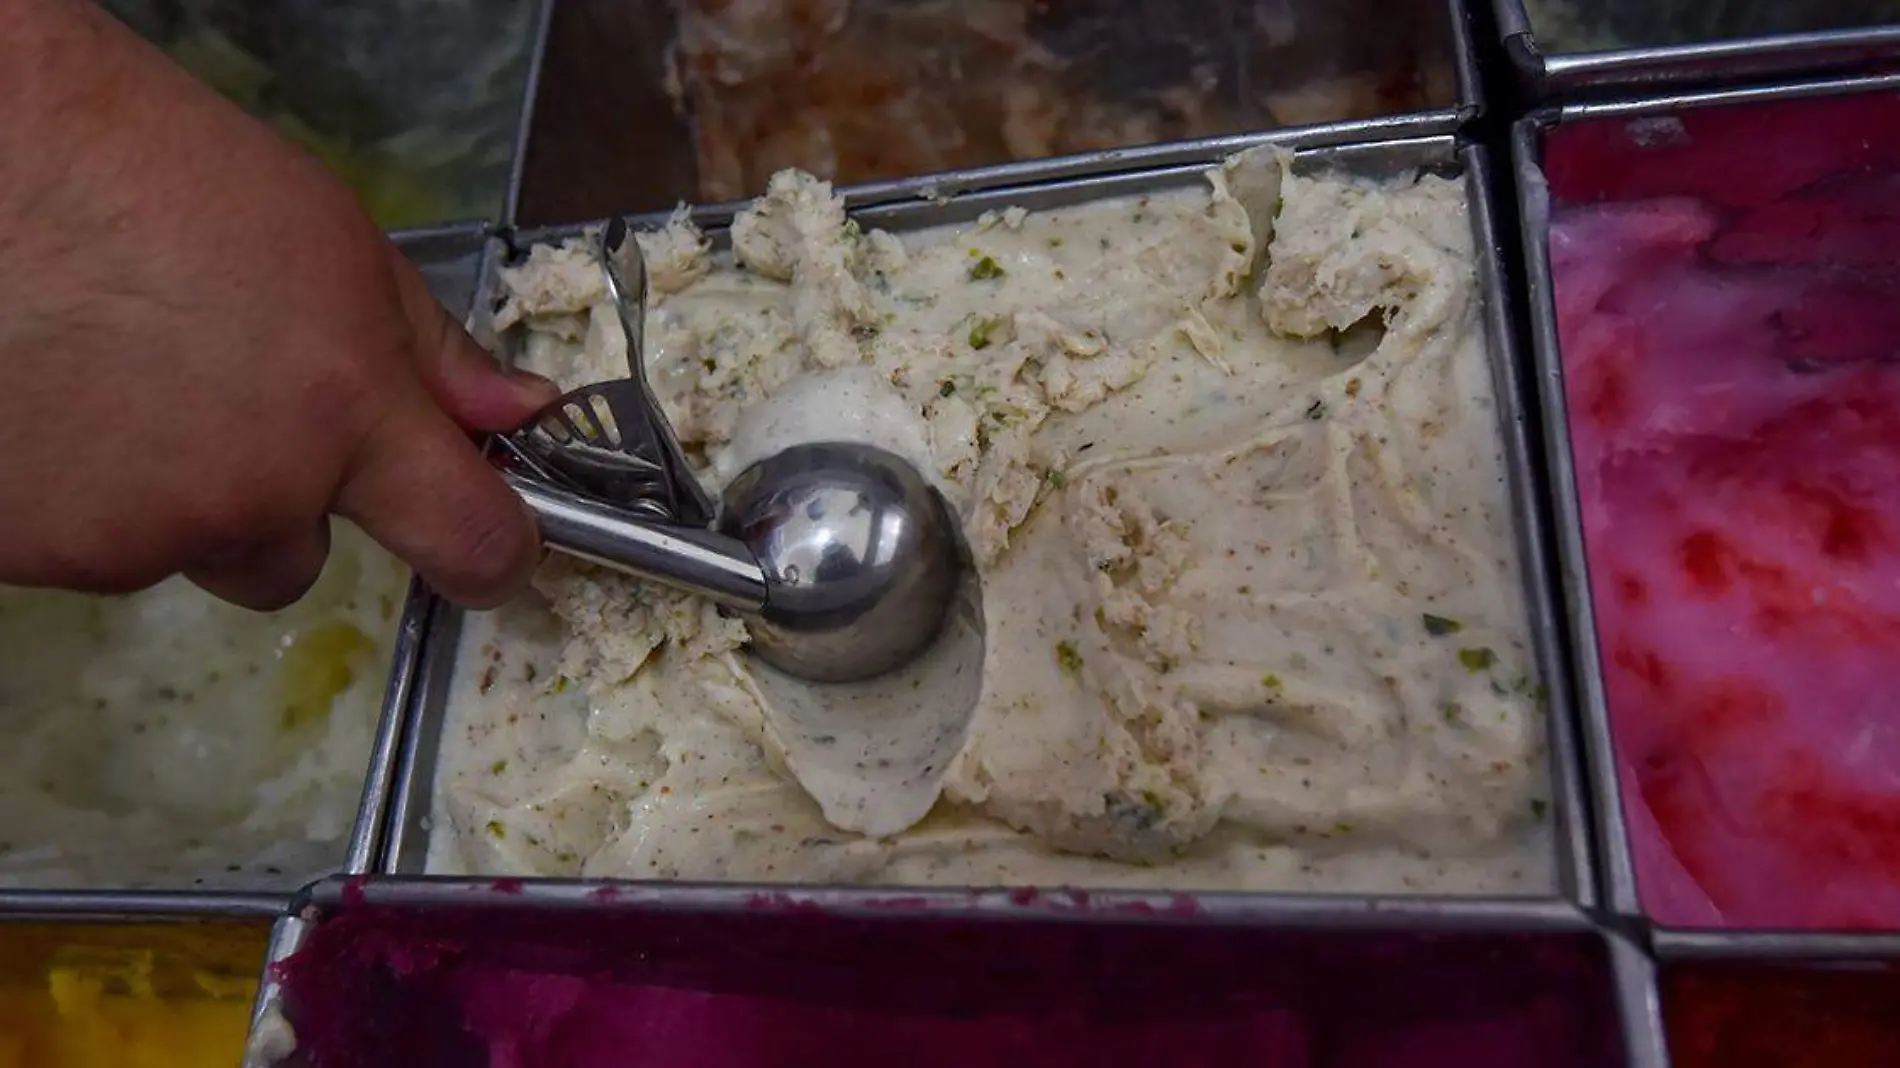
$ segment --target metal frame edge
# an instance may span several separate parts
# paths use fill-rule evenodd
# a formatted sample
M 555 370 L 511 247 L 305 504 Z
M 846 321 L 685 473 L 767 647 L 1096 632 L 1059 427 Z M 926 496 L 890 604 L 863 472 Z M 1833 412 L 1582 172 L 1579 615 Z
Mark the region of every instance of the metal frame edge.
M 1531 49 L 1542 56 L 1545 81 L 1552 96 L 1567 97 L 1589 93 L 1629 93 L 1728 85 L 1875 69 L 1900 65 L 1900 24 L 1784 34 L 1587 52 L 1549 53 L 1536 44 L 1534 33 L 1528 35 Z
M 1523 378 L 1519 341 L 1510 310 L 1511 283 L 1500 245 L 1501 240 L 1490 199 L 1491 164 L 1483 146 L 1469 145 L 1459 151 L 1466 160 L 1465 180 L 1477 250 L 1477 268 L 1483 293 L 1486 340 L 1498 399 L 1500 446 L 1504 450 L 1525 605 L 1532 627 L 1532 642 L 1545 695 L 1544 706 L 1552 805 L 1559 831 L 1553 844 L 1558 851 L 1559 874 L 1570 897 L 1587 908 L 1596 906 L 1598 893 L 1596 865 L 1589 842 L 1594 822 L 1591 802 L 1585 793 L 1583 763 L 1577 748 L 1577 718 L 1571 696 L 1569 667 L 1565 653 L 1564 600 L 1554 581 L 1545 551 L 1551 537 L 1543 510 L 1548 492 L 1530 439 L 1529 406 L 1534 402 Z
M 1474 5 L 1485 0 L 1445 0 L 1449 25 L 1451 58 L 1456 82 L 1457 107 L 1460 127 L 1488 113 L 1489 104 L 1484 93 L 1475 32 L 1472 22 Z
M 1650 934 L 1656 957 L 1663 962 L 1698 960 L 1744 961 L 1759 963 L 1805 963 L 1859 961 L 1900 962 L 1900 931 L 1818 931 L 1702 930 L 1655 928 Z
M 1523 0 L 1488 0 L 1494 15 L 1500 47 L 1520 85 L 1527 87 L 1535 98 L 1544 96 L 1548 89 L 1545 59 L 1539 48 Z
M 1786 78 L 1772 82 L 1742 87 L 1688 89 L 1602 100 L 1569 102 L 1554 107 L 1561 123 L 1613 117 L 1639 117 L 1687 109 L 1736 105 L 1768 101 L 1857 94 L 1865 92 L 1900 91 L 1900 72 L 1803 79 Z
M 1572 903 L 1556 898 L 1422 897 L 1230 892 L 1193 893 L 1071 889 L 817 886 L 724 883 L 426 876 L 362 877 L 332 876 L 309 887 L 301 914 L 320 916 L 339 909 L 356 907 L 510 909 L 720 913 L 807 912 L 905 922 L 923 917 L 970 919 L 1178 925 L 1208 923 L 1336 930 L 1399 929 L 1429 931 L 1543 932 L 1575 933 L 1601 930 L 1590 915 Z
M 429 617 L 426 608 L 428 590 L 420 578 L 412 575 L 407 589 L 373 745 L 369 757 L 364 790 L 349 841 L 344 866 L 345 873 L 358 874 L 372 870 L 380 854 L 386 831 L 387 812 L 396 781 L 397 758 L 417 673 L 419 654 L 427 636 Z
M 539 6 L 531 39 L 527 45 L 531 52 L 520 99 L 509 170 L 508 184 L 502 203 L 500 221 L 505 226 L 513 226 L 516 222 L 527 154 L 534 133 L 534 122 L 555 9 L 560 0 L 535 0 Z
M 1671 1062 L 1663 1023 L 1657 963 L 1647 950 L 1622 932 L 1606 929 L 1602 935 L 1608 940 L 1618 1012 L 1623 1031 L 1626 1062 L 1629 1068 L 1669 1068 Z
M 1512 156 L 1526 274 L 1525 287 L 1531 326 L 1532 364 L 1542 411 L 1546 461 L 1561 585 L 1567 605 L 1572 677 L 1579 700 L 1578 724 L 1584 745 L 1585 765 L 1592 797 L 1604 902 L 1618 915 L 1633 918 L 1641 915 L 1605 694 L 1568 421 L 1547 238 L 1550 221 L 1549 200 L 1541 169 L 1542 132 L 1556 123 L 1559 113 L 1546 109 L 1534 112 L 1512 125 Z

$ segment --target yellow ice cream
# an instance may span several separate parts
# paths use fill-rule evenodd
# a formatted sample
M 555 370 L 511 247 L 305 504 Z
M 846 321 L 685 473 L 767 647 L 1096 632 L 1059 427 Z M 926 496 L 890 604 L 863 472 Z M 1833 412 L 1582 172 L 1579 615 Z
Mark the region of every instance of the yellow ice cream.
M 269 926 L 252 920 L 181 924 L 0 924 L 0 1068 L 161 1068 L 237 1064 L 242 1056 L 252 1003 L 265 958 Z

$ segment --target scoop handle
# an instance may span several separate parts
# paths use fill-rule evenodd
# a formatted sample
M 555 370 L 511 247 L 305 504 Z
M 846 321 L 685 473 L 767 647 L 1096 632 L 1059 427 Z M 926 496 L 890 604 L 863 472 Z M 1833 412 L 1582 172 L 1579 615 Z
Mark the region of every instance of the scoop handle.
M 535 517 L 545 545 L 568 555 L 703 596 L 742 614 L 758 614 L 766 604 L 768 589 L 764 572 L 751 551 L 738 539 L 706 530 L 655 524 L 626 512 L 506 470 L 500 473 Z

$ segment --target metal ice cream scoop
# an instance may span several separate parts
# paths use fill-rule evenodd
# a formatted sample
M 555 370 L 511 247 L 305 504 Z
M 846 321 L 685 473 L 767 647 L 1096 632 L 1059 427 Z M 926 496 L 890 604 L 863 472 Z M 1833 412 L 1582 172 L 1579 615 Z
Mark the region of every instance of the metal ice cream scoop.
M 642 347 L 646 277 L 637 243 L 618 218 L 603 234 L 602 259 L 608 288 L 627 336 L 630 377 L 583 388 L 563 396 L 521 430 L 497 439 L 509 461 L 503 475 L 537 517 L 544 542 L 556 550 L 706 596 L 749 619 L 753 653 L 789 676 L 820 682 L 856 682 L 880 676 L 918 659 L 943 631 L 967 568 L 957 526 L 949 505 L 910 463 L 885 450 L 853 442 L 797 444 L 746 469 L 728 485 L 716 507 L 691 474 L 671 429 L 646 380 Z

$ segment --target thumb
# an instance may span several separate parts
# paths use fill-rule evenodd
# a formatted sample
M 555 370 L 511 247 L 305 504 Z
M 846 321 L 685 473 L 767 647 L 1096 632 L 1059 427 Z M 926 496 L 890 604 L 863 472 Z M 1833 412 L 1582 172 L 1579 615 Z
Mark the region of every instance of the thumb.
M 487 608 L 501 604 L 524 589 L 541 557 L 540 539 L 527 510 L 468 437 L 415 384 L 409 384 L 361 446 L 335 502 L 335 509 L 412 567 L 438 592 L 464 607 Z
M 546 379 L 530 373 L 505 371 L 454 320 L 434 297 L 421 273 L 391 244 L 390 253 L 402 309 L 412 328 L 414 368 L 437 404 L 466 431 L 505 431 L 515 429 L 559 396 L 559 389 Z

